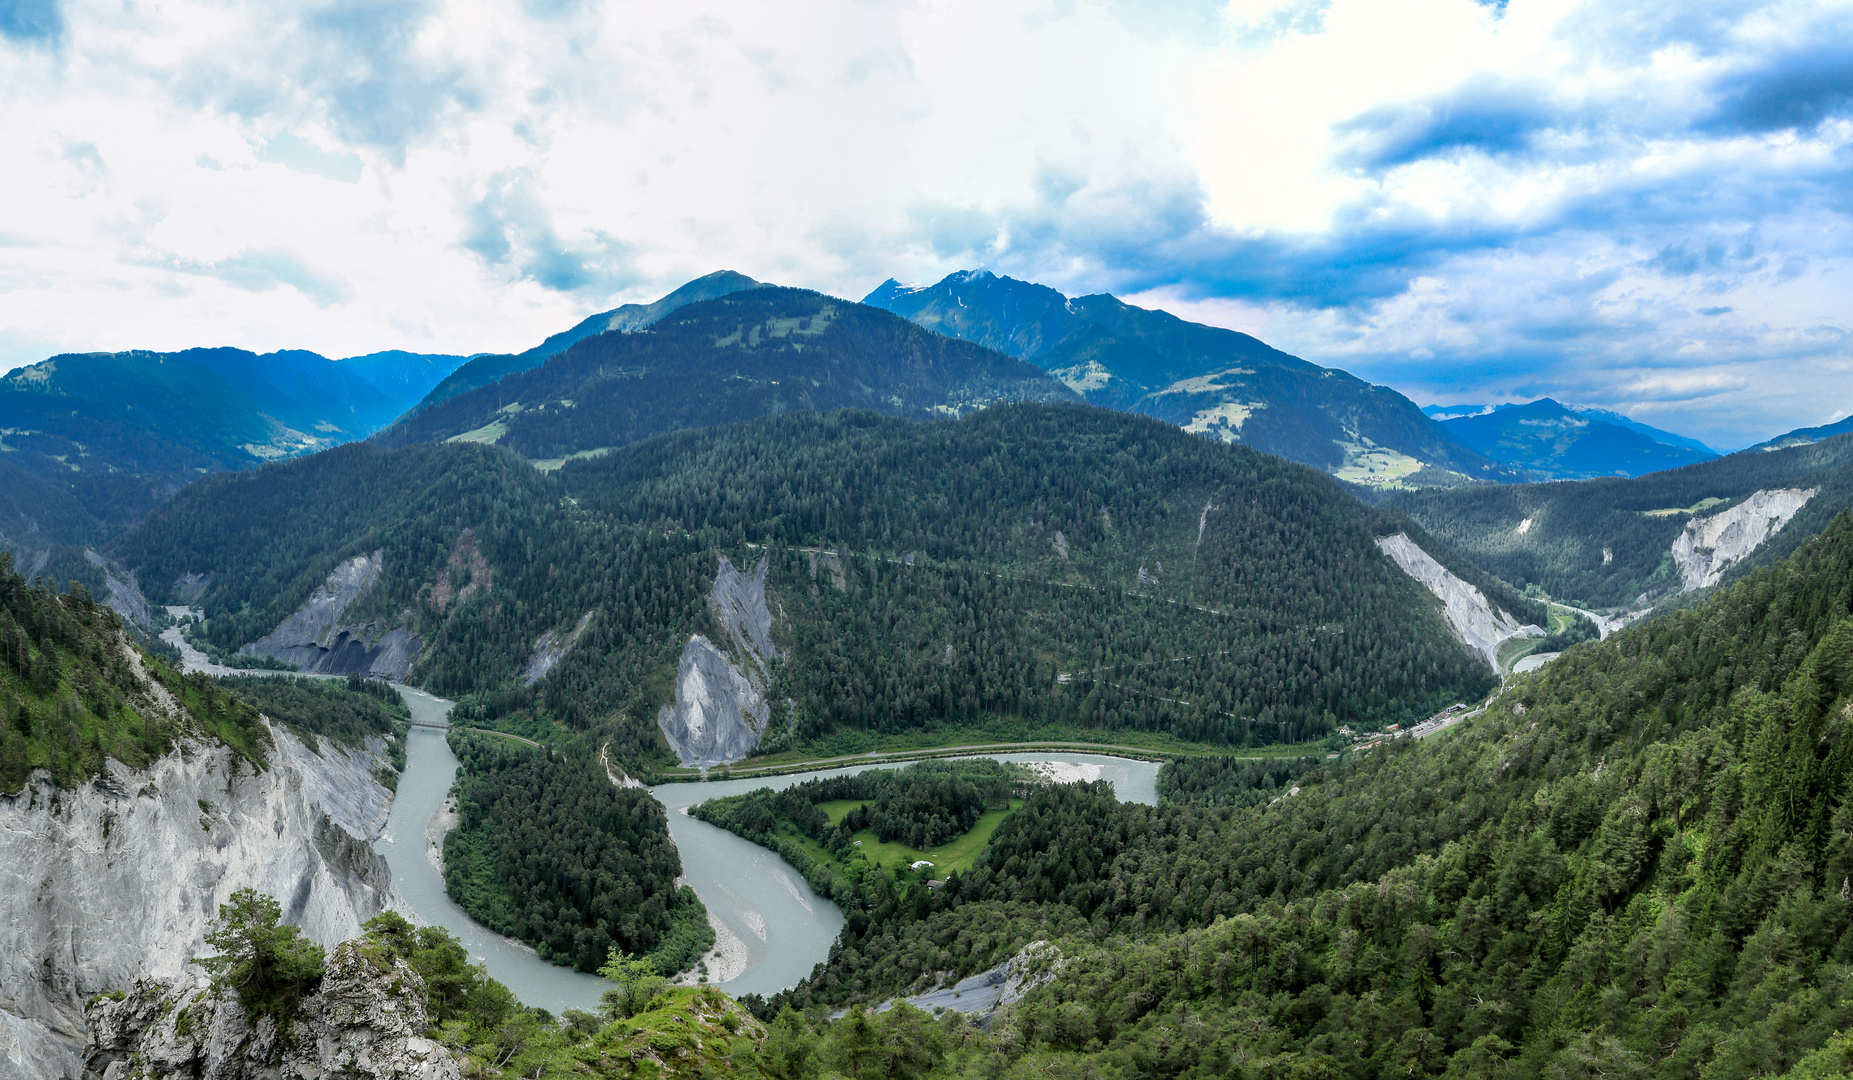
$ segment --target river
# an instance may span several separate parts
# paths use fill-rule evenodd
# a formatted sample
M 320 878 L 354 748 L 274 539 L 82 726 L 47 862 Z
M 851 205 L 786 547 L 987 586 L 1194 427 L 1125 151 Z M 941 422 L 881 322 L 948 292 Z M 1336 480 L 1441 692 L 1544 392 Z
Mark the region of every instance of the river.
M 710 911 L 732 971 L 714 971 L 719 988 L 736 995 L 752 992 L 768 995 L 796 984 L 825 958 L 844 921 L 836 905 L 814 893 L 796 871 L 773 853 L 682 812 L 697 802 L 765 787 L 781 788 L 818 776 L 842 775 L 874 768 L 900 768 L 907 763 L 882 763 L 767 778 L 661 785 L 650 790 L 667 808 L 670 833 L 680 852 L 686 879 Z M 486 930 L 447 898 L 437 866 L 426 855 L 425 829 L 444 801 L 459 765 L 440 729 L 413 726 L 408 737 L 407 760 L 385 830 L 374 846 L 386 858 L 402 895 L 421 921 L 442 926 L 456 934 L 472 957 L 527 1004 L 559 1013 L 567 1008 L 595 1009 L 605 981 L 542 960 L 533 950 Z M 1106 779 L 1122 800 L 1155 804 L 1158 764 L 1099 755 L 1034 753 L 983 755 L 1004 761 L 1047 764 L 1056 779 Z M 446 724 L 451 703 L 403 685 L 398 688 L 420 724 Z

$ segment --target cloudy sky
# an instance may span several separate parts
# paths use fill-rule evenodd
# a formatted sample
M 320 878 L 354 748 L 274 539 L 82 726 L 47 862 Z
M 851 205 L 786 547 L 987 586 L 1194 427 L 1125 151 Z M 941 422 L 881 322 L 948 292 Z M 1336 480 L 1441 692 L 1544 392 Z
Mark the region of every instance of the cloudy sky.
M 590 0 L 268 0 L 0 0 L 0 369 L 65 351 L 221 344 L 344 355 L 387 348 L 464 353 L 521 349 L 587 315 L 719 268 L 857 298 L 889 276 L 917 282 L 976 265 L 1077 293 L 1104 291 L 1260 336 L 1278 347 L 1394 386 L 1425 404 L 1557 398 L 1616 409 L 1727 448 L 1848 415 L 1853 398 L 1853 3 L 1668 0 L 1233 0 L 1229 3 L 1045 0 L 597 3 Z

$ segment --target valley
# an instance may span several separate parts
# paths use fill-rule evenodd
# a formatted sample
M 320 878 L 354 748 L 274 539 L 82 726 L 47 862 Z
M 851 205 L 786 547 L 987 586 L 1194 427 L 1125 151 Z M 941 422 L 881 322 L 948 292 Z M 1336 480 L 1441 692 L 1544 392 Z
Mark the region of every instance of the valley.
M 973 274 L 884 296 L 888 311 L 724 274 L 587 321 L 532 351 L 464 362 L 371 438 L 199 473 L 117 527 L 87 526 L 11 570 L 0 629 L 0 810 L 17 817 L 0 869 L 15 879 L 16 954 L 56 970 L 49 992 L 19 993 L 26 967 L 0 968 L 0 1075 L 76 1075 L 84 1040 L 100 1055 L 257 1053 L 271 1036 L 188 966 L 232 896 L 269 896 L 324 967 L 291 1007 L 326 1040 L 451 1076 L 689 1073 L 821 1077 L 814 1062 L 856 1039 L 923 1040 L 918 1075 L 1228 1075 L 1264 1058 L 1285 1076 L 1553 1079 L 1590 1054 L 1620 1061 L 1741 1061 L 1772 1029 L 1743 986 L 1783 934 L 1784 982 L 1756 984 L 1809 1026 L 1782 1061 L 1819 1051 L 1841 1014 L 1824 996 L 1845 935 L 1827 884 L 1842 860 L 1839 792 L 1853 436 L 1801 440 L 1632 476 L 1521 483 L 1626 446 L 1670 463 L 1678 436 L 1558 403 L 1469 414 L 1485 428 L 1551 418 L 1551 439 L 1463 441 L 1405 399 L 1234 335 L 1122 304 Z M 426 1027 L 363 1037 L 329 1018 L 333 993 L 370 1001 L 398 962 L 425 981 Z M 60 928 L 105 920 L 99 904 L 188 911 L 154 943 L 118 933 L 103 963 Z M 85 900 L 50 920 L 28 913 L 53 879 L 78 883 Z M 156 1014 L 163 994 L 213 1017 L 215 1044 Z M 1646 994 L 1676 995 L 1698 1028 L 1654 1029 Z M 1774 813 L 1774 774 L 1807 805 Z

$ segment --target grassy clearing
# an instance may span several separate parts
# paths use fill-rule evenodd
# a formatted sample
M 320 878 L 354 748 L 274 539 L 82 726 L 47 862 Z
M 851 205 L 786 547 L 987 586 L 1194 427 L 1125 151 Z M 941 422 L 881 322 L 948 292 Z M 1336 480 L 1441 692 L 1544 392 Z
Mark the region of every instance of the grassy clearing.
M 968 871 L 1004 819 L 1023 805 L 1024 799 L 1013 799 L 1008 809 L 997 809 L 986 812 L 970 831 L 933 849 L 921 851 L 900 843 L 885 843 L 878 840 L 873 832 L 865 831 L 854 834 L 855 839 L 862 841 L 861 855 L 879 866 L 904 873 L 911 863 L 923 859 L 933 862 L 933 867 L 916 875 L 922 878 L 942 878 L 951 873 Z
M 1689 507 L 1681 508 L 1664 508 L 1642 511 L 1645 516 L 1660 518 L 1672 517 L 1680 515 L 1695 515 L 1728 501 L 1714 496 L 1703 499 Z
M 1013 799 L 1008 809 L 996 809 L 986 812 L 968 832 L 935 848 L 920 850 L 899 842 L 881 842 L 872 831 L 859 831 L 852 836 L 863 845 L 856 849 L 850 859 L 859 858 L 894 873 L 904 882 L 941 878 L 951 873 L 969 871 L 1004 819 L 1023 805 L 1024 799 Z M 840 878 L 848 879 L 848 866 L 815 840 L 806 836 L 790 823 L 781 822 L 779 831 L 782 838 L 799 847 L 812 859 Z M 853 809 L 863 804 L 864 800 L 834 800 L 817 804 L 836 825 Z M 911 863 L 924 859 L 935 865 L 917 872 L 907 870 Z
M 840 825 L 843 819 L 850 811 L 866 804 L 868 800 L 849 799 L 823 801 L 816 804 L 819 809 L 823 811 L 832 825 Z

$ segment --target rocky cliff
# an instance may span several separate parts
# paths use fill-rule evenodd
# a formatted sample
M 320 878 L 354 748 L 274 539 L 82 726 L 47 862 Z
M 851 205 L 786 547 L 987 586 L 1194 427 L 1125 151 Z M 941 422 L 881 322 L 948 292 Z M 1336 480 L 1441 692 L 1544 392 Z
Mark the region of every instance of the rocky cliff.
M 699 634 L 692 635 L 679 660 L 674 701 L 659 711 L 658 724 L 684 766 L 704 768 L 739 761 L 752 753 L 770 722 L 771 711 L 765 697 L 769 679 L 769 661 L 780 656 L 770 637 L 773 619 L 766 602 L 765 587 L 768 563 L 763 556 L 751 577 L 742 574 L 722 555 L 708 603 L 724 634 L 726 650 Z
M 169 982 L 186 976 L 219 904 L 238 888 L 252 887 L 281 899 L 285 917 L 326 947 L 357 936 L 364 921 L 397 901 L 384 860 L 368 845 L 386 817 L 391 795 L 373 777 L 374 755 L 327 745 L 318 756 L 286 730 L 273 728 L 268 768 L 261 772 L 223 746 L 188 741 L 141 773 L 110 760 L 107 773 L 75 791 L 59 789 L 38 772 L 17 796 L 0 796 L 0 1080 L 77 1076 L 85 1033 L 83 1002 L 146 977 Z
M 534 650 L 529 659 L 524 665 L 520 675 L 524 685 L 530 687 L 544 678 L 565 656 L 577 642 L 589 624 L 593 613 L 588 611 L 581 617 L 573 628 L 563 634 L 553 629 L 547 630 L 536 640 Z
M 1758 490 L 1740 503 L 1716 514 L 1690 521 L 1672 545 L 1671 556 L 1682 574 L 1682 593 L 1715 586 L 1729 567 L 1750 554 L 1767 539 L 1781 529 L 1820 489 Z
M 318 1080 L 333 1076 L 404 1080 L 454 1080 L 460 1076 L 460 1065 L 441 1045 L 424 1037 L 429 1026 L 424 982 L 402 959 L 385 962 L 369 957 L 351 941 L 333 951 L 320 987 L 302 1000 L 286 1039 L 267 1015 L 253 1023 L 233 997 L 217 998 L 196 979 L 139 980 L 119 999 L 99 998 L 88 1007 L 89 1043 L 84 1052 L 86 1075 L 106 1080 L 174 1080 L 210 1077 L 216 1080 Z
M 403 682 L 423 642 L 404 628 L 388 628 L 378 623 L 345 623 L 342 618 L 348 606 L 379 579 L 384 560 L 383 550 L 354 557 L 338 565 L 299 610 L 284 619 L 268 636 L 240 648 L 244 655 L 265 655 L 296 664 L 301 671 L 330 674 L 356 674 Z
M 1457 639 L 1484 656 L 1497 671 L 1497 651 L 1500 644 L 1513 637 L 1533 633 L 1541 636 L 1544 632 L 1537 626 L 1522 626 L 1508 613 L 1492 605 L 1480 590 L 1447 570 L 1410 539 L 1405 532 L 1377 539 L 1378 546 L 1403 570 L 1422 584 L 1442 602 L 1444 617 Z

